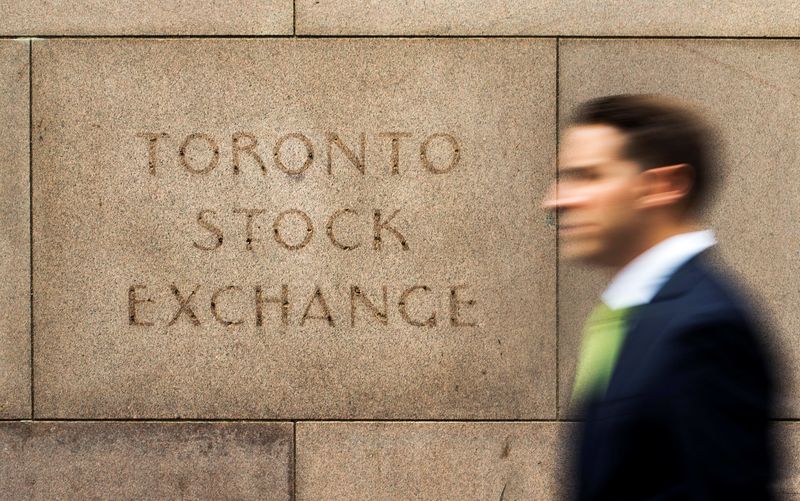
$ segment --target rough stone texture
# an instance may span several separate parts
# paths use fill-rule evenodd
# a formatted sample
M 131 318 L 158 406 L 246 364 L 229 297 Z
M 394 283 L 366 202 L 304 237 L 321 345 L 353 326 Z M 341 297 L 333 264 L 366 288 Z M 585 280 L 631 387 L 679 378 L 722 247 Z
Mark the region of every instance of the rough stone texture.
M 0 166 L 2 173 L 0 180 L 0 365 L 2 372 L 0 379 L 0 418 L 14 418 L 31 417 L 30 391 L 30 253 L 29 200 L 29 153 L 28 149 L 29 129 L 29 86 L 28 43 L 21 41 L 1 41 L 0 46 L 0 115 Z
M 12 36 L 59 35 L 282 35 L 293 34 L 293 0 L 238 0 L 230 1 L 182 0 L 130 2 L 118 0 L 96 0 L 68 1 L 31 0 L 24 2 L 17 0 L 0 0 L 0 35 Z
M 386 500 L 483 500 L 562 499 L 561 492 L 566 482 L 564 449 L 560 443 L 571 426 L 554 423 L 514 423 L 402 422 L 382 423 L 302 422 L 297 424 L 297 500 L 304 501 L 381 499 Z
M 693 103 L 717 125 L 723 135 L 722 164 L 727 175 L 704 218 L 716 230 L 722 257 L 745 281 L 776 326 L 777 347 L 783 358 L 783 368 L 778 369 L 780 378 L 786 385 L 779 417 L 800 417 L 800 345 L 796 334 L 800 328 L 800 299 L 798 295 L 800 264 L 796 243 L 800 238 L 800 228 L 792 210 L 800 199 L 800 190 L 795 180 L 800 174 L 798 159 L 800 148 L 800 45 L 793 41 L 667 40 L 583 40 L 563 42 L 560 51 L 560 102 L 562 119 L 579 102 L 595 96 L 627 92 L 655 92 L 676 95 Z M 567 402 L 573 377 L 582 323 L 608 280 L 601 274 L 565 265 L 560 266 L 560 368 L 561 404 Z
M 216 423 L 8 422 L 0 424 L 0 486 L 5 500 L 91 499 L 95 500 L 148 499 L 255 499 L 290 500 L 293 488 L 292 423 Z
M 776 489 L 779 498 L 783 501 L 800 501 L 800 423 L 795 422 L 791 423 L 785 422 L 776 426 L 776 432 L 777 442 L 781 448 L 780 451 L 781 456 L 779 460 L 779 476 Z
M 437 0 L 394 2 L 378 0 L 296 0 L 296 25 L 298 34 L 373 35 L 591 35 L 674 36 L 800 36 L 800 1 L 743 0 L 714 5 L 690 0 L 671 0 L 656 2 L 649 0 L 549 0 L 532 2 L 528 0 Z
M 297 499 L 303 501 L 373 499 L 392 500 L 418 499 L 423 500 L 456 499 L 461 500 L 516 499 L 566 499 L 571 483 L 567 469 L 570 439 L 577 432 L 576 423 L 510 423 L 402 422 L 382 423 L 302 422 L 297 424 L 296 465 Z M 776 488 L 780 500 L 800 501 L 800 423 L 777 422 L 773 431 L 779 454 Z
M 555 46 L 549 40 L 56 40 L 34 44 L 34 191 L 35 377 L 37 417 L 486 418 L 542 418 L 555 417 L 555 235 L 538 206 L 555 166 Z M 273 148 L 285 133 L 304 133 L 315 151 L 306 172 L 288 176 L 275 165 Z M 326 134 L 333 131 L 357 154 L 358 134 L 365 133 L 366 150 L 363 176 L 337 146 L 332 146 L 332 175 L 327 174 Z M 265 297 L 279 294 L 281 284 L 288 284 L 289 313 L 284 326 L 276 304 L 265 304 L 263 326 L 257 326 L 255 286 L 261 286 Z M 244 131 L 254 134 L 265 173 L 251 153 L 241 153 L 239 175 L 232 172 L 232 134 Z M 351 284 L 382 309 L 381 286 L 387 286 L 389 307 L 385 326 L 356 298 L 355 326 L 351 322 Z M 183 165 L 200 170 L 214 155 L 199 135 L 180 158 L 181 143 L 192 133 L 208 134 L 220 147 L 218 166 L 206 174 L 190 174 Z M 297 136 L 283 144 L 279 158 L 290 169 L 301 169 L 307 156 Z M 288 245 L 310 243 L 291 251 L 274 240 L 273 221 L 287 208 L 306 212 L 315 230 L 308 234 L 300 214 L 290 214 L 278 227 Z M 430 287 L 406 297 L 409 319 L 420 323 L 436 312 L 436 326 L 411 326 L 401 314 L 400 293 L 416 284 Z M 349 251 L 333 246 L 324 227 L 330 214 L 345 207 L 357 212 L 336 220 L 334 234 L 340 243 L 360 246 Z M 390 225 L 406 240 L 407 251 L 392 230 L 382 229 L 379 251 L 374 241 L 374 209 L 383 221 L 399 210 Z M 409 133 L 399 142 L 398 175 L 392 175 L 392 141 L 378 135 L 391 130 Z M 200 286 L 190 303 L 197 322 L 185 311 L 170 325 L 179 308 L 172 286 L 184 297 Z M 264 209 L 252 222 L 252 250 L 247 251 L 246 216 L 233 209 Z M 453 326 L 450 288 L 459 284 L 457 322 L 477 326 Z M 161 134 L 151 172 L 146 133 Z M 335 326 L 326 321 L 314 286 L 320 287 Z M 211 293 L 226 285 L 243 287 L 225 292 L 213 302 Z M 226 326 L 214 319 L 211 302 L 221 318 L 244 323 Z M 130 316 L 129 288 L 137 284 L 133 298 L 135 317 Z M 456 150 L 438 133 L 449 133 L 458 143 Z M 444 171 L 459 156 L 451 171 L 435 174 L 423 166 Z M 433 135 L 424 156 L 420 148 Z

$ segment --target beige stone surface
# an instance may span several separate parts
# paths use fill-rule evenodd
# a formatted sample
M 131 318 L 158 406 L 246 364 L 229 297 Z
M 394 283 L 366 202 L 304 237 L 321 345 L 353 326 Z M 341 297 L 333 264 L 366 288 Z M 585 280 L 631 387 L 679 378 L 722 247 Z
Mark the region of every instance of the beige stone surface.
M 53 40 L 34 44 L 34 241 L 36 414 L 41 417 L 482 418 L 546 418 L 555 416 L 555 235 L 538 206 L 555 166 L 555 46 L 549 40 L 357 40 Z M 285 310 L 277 303 L 284 284 L 288 295 Z
M 775 324 L 777 350 L 782 358 L 778 376 L 785 385 L 779 417 L 800 417 L 800 346 L 796 333 L 800 328 L 799 261 L 797 243 L 800 239 L 800 228 L 793 211 L 800 200 L 800 190 L 795 180 L 798 176 L 800 143 L 800 43 L 793 41 L 677 40 L 583 40 L 562 42 L 560 53 L 560 101 L 562 118 L 579 102 L 596 96 L 626 92 L 659 92 L 677 96 L 687 100 L 706 114 L 722 133 L 721 159 L 726 178 L 704 217 L 707 224 L 716 230 L 722 259 L 739 275 Z M 608 277 L 562 263 L 560 270 L 560 403 L 566 403 L 573 377 L 581 324 L 605 285 Z
M 383 422 L 301 422 L 297 424 L 296 461 L 297 499 L 301 501 L 374 499 L 395 500 L 415 499 L 426 500 L 452 499 L 467 500 L 504 499 L 508 500 L 527 499 L 545 500 L 566 499 L 571 483 L 568 471 L 569 452 L 578 424 L 560 422 Z M 775 490 L 781 500 L 794 501 L 800 498 L 800 422 L 776 422 L 773 431 L 778 457 Z
M 98 500 L 145 499 L 253 499 L 290 500 L 293 487 L 293 433 L 291 423 L 227 423 L 21 422 L 0 423 L 0 487 L 6 500 L 94 499 Z
M 128 2 L 120 0 L 91 0 L 69 1 L 31 0 L 25 2 L 17 0 L 0 0 L 0 35 L 12 36 L 59 35 L 278 35 L 293 34 L 293 0 L 239 0 L 227 1 L 183 0 Z
M 30 390 L 30 275 L 29 152 L 28 148 L 29 130 L 29 44 L 22 41 L 1 41 L 0 46 L 0 89 L 4 89 L 0 97 L 0 166 L 2 173 L 0 184 L 0 365 L 3 375 L 0 379 L 0 418 L 14 418 L 31 417 Z
M 528 0 L 434 0 L 394 2 L 379 0 L 296 0 L 296 25 L 298 34 L 373 35 L 541 35 L 712 36 L 800 36 L 800 1 L 741 0 L 714 4 L 689 0 L 671 0 L 656 2 L 649 0 L 549 0 L 532 2 Z
M 385 423 L 341 422 L 302 422 L 297 424 L 296 465 L 297 499 L 303 501 L 380 499 L 385 500 L 486 500 L 490 499 L 519 500 L 527 499 L 546 500 L 560 499 L 566 481 L 564 448 L 561 444 L 571 425 L 557 423 L 445 422 L 395 422 Z
M 800 423 L 794 422 L 783 422 L 776 425 L 775 436 L 779 445 L 778 478 L 776 484 L 776 492 L 782 501 L 796 501 L 800 500 Z

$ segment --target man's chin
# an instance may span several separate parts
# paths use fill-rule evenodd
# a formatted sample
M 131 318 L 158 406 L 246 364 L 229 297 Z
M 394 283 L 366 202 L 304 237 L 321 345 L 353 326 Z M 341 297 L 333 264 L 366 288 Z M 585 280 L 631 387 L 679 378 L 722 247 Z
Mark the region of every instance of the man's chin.
M 585 264 L 589 265 L 598 263 L 601 259 L 598 251 L 590 246 L 572 242 L 561 243 L 559 250 L 559 254 L 561 259 L 568 262 L 578 264 Z

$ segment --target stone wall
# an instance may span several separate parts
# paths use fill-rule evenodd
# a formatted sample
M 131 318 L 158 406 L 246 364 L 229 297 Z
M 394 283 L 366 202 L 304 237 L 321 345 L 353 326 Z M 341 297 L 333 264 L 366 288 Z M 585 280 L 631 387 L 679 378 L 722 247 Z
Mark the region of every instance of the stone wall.
M 558 262 L 555 227 L 538 205 L 555 172 L 559 127 L 573 105 L 592 96 L 622 92 L 664 92 L 695 102 L 721 129 L 726 182 L 706 216 L 726 255 L 774 321 L 785 386 L 775 420 L 785 456 L 779 488 L 786 499 L 800 499 L 800 344 L 795 333 L 800 329 L 800 226 L 795 217 L 800 191 L 800 1 L 745 0 L 725 6 L 683 0 L 623 1 L 422 0 L 414 2 L 307 0 L 22 2 L 0 1 L 0 272 L 0 472 L 0 489 L 8 499 L 93 499 L 504 500 L 557 499 L 565 487 L 563 440 L 574 427 L 566 406 L 582 323 L 608 277 Z

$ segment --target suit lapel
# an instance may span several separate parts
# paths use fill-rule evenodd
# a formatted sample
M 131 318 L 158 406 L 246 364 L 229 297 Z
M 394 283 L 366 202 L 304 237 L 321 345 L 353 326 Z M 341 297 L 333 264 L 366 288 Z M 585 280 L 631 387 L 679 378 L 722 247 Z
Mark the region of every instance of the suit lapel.
M 670 318 L 677 313 L 674 302 L 691 289 L 704 274 L 702 263 L 704 262 L 709 251 L 706 250 L 693 257 L 676 270 L 663 286 L 659 290 L 650 303 L 635 308 L 629 319 L 626 336 L 608 386 L 605 399 L 611 399 L 625 397 L 630 393 L 630 386 L 634 381 L 640 365 L 647 357 L 648 352 L 655 344 L 660 332 L 667 324 Z

